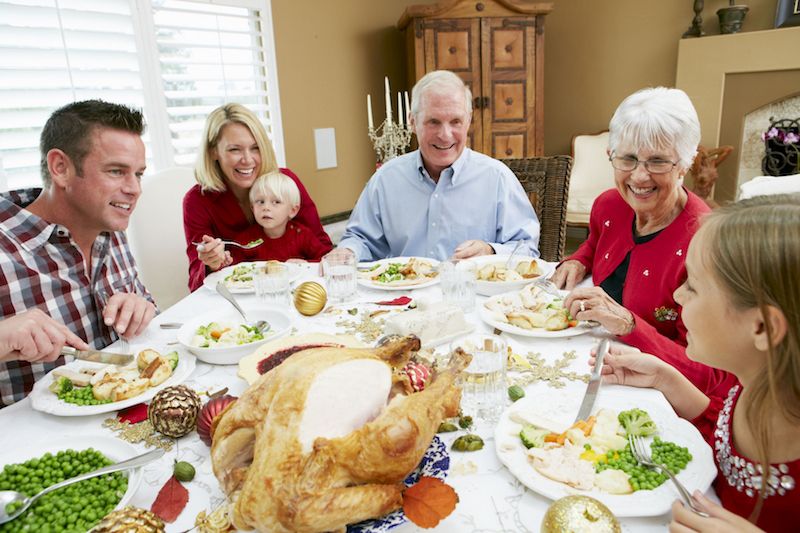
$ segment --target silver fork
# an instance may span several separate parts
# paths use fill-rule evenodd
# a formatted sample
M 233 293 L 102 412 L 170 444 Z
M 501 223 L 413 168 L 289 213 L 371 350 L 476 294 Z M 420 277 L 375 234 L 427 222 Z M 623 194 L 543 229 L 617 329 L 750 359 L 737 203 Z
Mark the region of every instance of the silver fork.
M 251 249 L 261 245 L 264 243 L 264 239 L 258 239 L 245 244 L 241 244 L 235 241 L 225 240 L 221 241 L 223 245 L 229 245 L 238 247 L 244 249 Z M 204 242 L 192 242 L 192 244 L 196 246 L 199 252 L 203 252 L 205 249 Z
M 130 353 L 130 348 L 128 340 L 124 338 L 118 334 L 118 344 L 117 348 L 120 353 L 126 354 Z M 101 302 L 104 307 L 106 306 L 109 298 L 109 295 L 105 289 L 100 289 L 98 292 Z
M 671 471 L 664 465 L 654 462 L 651 457 L 648 449 L 644 442 L 643 438 L 639 436 L 629 435 L 629 443 L 632 454 L 636 461 L 641 464 L 650 468 L 656 468 L 668 475 L 678 490 L 684 502 L 692 511 L 700 516 L 709 517 L 710 515 L 701 510 L 697 505 L 689 492 Z

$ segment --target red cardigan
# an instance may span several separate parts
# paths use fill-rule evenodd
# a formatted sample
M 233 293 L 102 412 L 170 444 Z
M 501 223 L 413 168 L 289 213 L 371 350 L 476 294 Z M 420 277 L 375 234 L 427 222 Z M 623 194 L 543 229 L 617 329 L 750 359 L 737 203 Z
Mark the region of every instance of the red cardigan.
M 278 238 L 271 238 L 266 235 L 261 227 L 257 225 L 253 225 L 237 236 L 237 242 L 246 243 L 259 239 L 264 239 L 264 244 L 249 250 L 242 250 L 247 261 L 253 261 L 270 260 L 285 261 L 289 259 L 304 259 L 310 261 L 318 261 L 332 249 L 332 245 L 324 243 L 306 227 L 294 221 L 289 221 L 284 235 Z
M 736 448 L 734 441 L 732 420 L 742 388 L 735 385 L 724 398 L 711 398 L 711 402 L 704 412 L 696 419 L 692 421 L 712 448 L 718 473 L 713 485 L 723 507 L 732 512 L 747 518 L 755 507 L 759 491 L 754 488 L 754 481 L 758 482 L 755 472 L 758 468 L 758 461 L 742 456 Z M 786 463 L 770 465 L 771 475 L 768 480 L 767 495 L 757 521 L 756 525 L 768 532 L 778 532 L 792 530 L 800 520 L 800 487 L 796 486 L 800 476 L 800 458 Z
M 228 190 L 221 192 L 201 191 L 200 185 L 195 185 L 186 194 L 183 201 L 184 229 L 187 244 L 186 253 L 189 259 L 189 289 L 193 291 L 202 285 L 207 272 L 205 265 L 199 260 L 195 246 L 190 243 L 201 241 L 203 234 L 228 240 L 235 240 L 239 234 L 252 225 L 259 226 L 249 222 L 232 192 Z M 309 229 L 321 243 L 332 246 L 331 240 L 323 228 L 315 205 L 299 178 L 289 169 L 281 168 L 280 172 L 288 176 L 294 180 L 300 192 L 301 208 L 294 219 Z M 247 260 L 245 251 L 236 247 L 229 247 L 228 250 L 231 254 L 234 264 Z
M 710 210 L 698 196 L 687 190 L 688 202 L 678 217 L 652 240 L 638 245 L 634 244 L 632 231 L 635 213 L 615 188 L 605 192 L 596 199 L 590 215 L 590 229 L 588 238 L 568 260 L 576 260 L 582 263 L 593 277 L 594 284 L 598 286 L 615 270 L 630 252 L 630 261 L 623 292 L 623 304 L 634 316 L 635 326 L 631 334 L 618 337 L 621 341 L 659 357 L 675 367 L 703 392 L 711 396 L 723 396 L 737 381 L 735 377 L 725 372 L 688 359 L 685 352 L 686 340 L 686 329 L 680 317 L 681 307 L 674 301 L 673 292 L 686 280 L 685 257 L 689 243 L 698 227 L 699 218 Z

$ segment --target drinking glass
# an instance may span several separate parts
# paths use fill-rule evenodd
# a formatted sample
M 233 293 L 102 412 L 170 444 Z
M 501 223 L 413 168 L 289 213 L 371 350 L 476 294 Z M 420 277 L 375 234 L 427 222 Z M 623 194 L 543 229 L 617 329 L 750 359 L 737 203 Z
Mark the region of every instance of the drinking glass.
M 354 299 L 357 293 L 357 265 L 355 256 L 352 254 L 333 254 L 322 258 L 322 265 L 329 301 L 336 303 L 340 303 Z
M 471 312 L 475 306 L 476 294 L 476 273 L 469 263 L 461 262 L 454 260 L 449 260 L 440 262 L 439 269 L 440 285 L 444 302 L 448 304 L 458 306 L 466 313 Z
M 288 306 L 290 302 L 290 284 L 287 265 L 271 263 L 265 267 L 256 269 L 254 276 L 254 287 L 257 298 L 264 303 L 273 304 L 281 306 Z
M 462 392 L 461 407 L 464 414 L 473 416 L 486 422 L 493 424 L 497 422 L 504 408 L 506 393 L 506 376 L 507 346 L 505 340 L 497 335 L 485 334 L 473 334 L 451 344 L 451 351 L 460 348 L 473 356 L 469 365 L 461 374 L 459 379 Z

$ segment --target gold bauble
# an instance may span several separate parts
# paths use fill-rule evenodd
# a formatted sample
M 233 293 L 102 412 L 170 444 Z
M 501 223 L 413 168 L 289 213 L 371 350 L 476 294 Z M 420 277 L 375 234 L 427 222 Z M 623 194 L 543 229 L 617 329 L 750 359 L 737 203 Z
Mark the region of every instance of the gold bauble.
M 154 428 L 164 435 L 177 438 L 186 435 L 195 428 L 202 404 L 197 394 L 185 385 L 175 385 L 161 390 L 154 396 L 148 408 L 148 417 Z
M 541 533 L 620 533 L 621 529 L 618 520 L 602 502 L 587 496 L 574 495 L 561 498 L 553 503 L 545 513 L 540 529 Z
M 325 288 L 317 282 L 304 282 L 297 287 L 294 294 L 294 303 L 297 310 L 302 314 L 306 316 L 313 316 L 320 312 L 324 307 L 327 301 L 327 294 Z

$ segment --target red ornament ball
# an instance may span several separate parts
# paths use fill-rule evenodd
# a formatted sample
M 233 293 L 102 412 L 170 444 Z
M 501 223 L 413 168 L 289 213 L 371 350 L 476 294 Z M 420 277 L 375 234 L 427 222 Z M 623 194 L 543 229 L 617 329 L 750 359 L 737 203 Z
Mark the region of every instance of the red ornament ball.
M 237 400 L 237 396 L 225 395 L 209 400 L 202 408 L 197 421 L 197 431 L 200 438 L 207 446 L 211 446 L 212 442 L 212 433 L 211 431 L 214 419 L 229 405 Z

